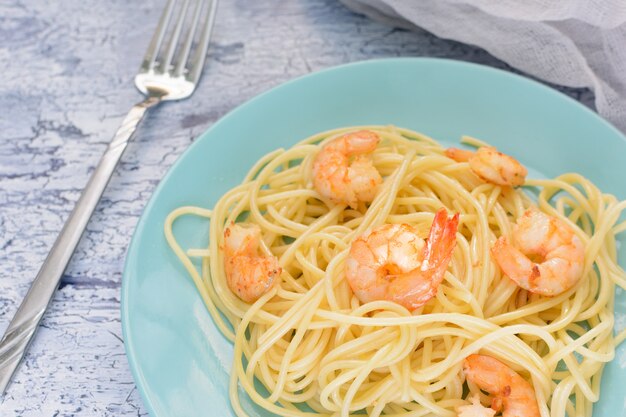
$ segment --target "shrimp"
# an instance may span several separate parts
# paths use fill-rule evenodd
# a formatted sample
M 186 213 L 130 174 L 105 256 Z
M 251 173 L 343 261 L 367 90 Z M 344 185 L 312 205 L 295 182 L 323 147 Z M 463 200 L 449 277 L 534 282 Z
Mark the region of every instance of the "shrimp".
M 258 253 L 259 246 L 261 242 L 261 230 L 258 225 L 247 223 L 233 223 L 224 230 L 224 263 L 227 283 L 232 292 L 244 301 L 249 303 L 255 301 L 261 296 L 272 288 L 276 278 L 282 271 L 275 256 L 265 256 Z
M 517 221 L 513 230 L 511 242 L 505 237 L 500 237 L 491 249 L 491 254 L 504 273 L 521 287 L 531 292 L 546 296 L 555 296 L 573 287 L 579 280 L 583 274 L 585 249 L 583 242 L 567 224 L 532 207 L 527 210 Z
M 445 151 L 446 156 L 458 162 L 469 162 L 470 168 L 477 176 L 487 182 L 504 186 L 519 186 L 524 184 L 528 171 L 519 161 L 508 155 L 499 152 L 496 148 L 483 146 L 479 148 L 476 152 L 454 148 L 450 148 Z
M 502 362 L 490 356 L 474 354 L 467 357 L 464 362 L 463 369 L 467 380 L 472 382 L 482 390 L 487 392 L 493 396 L 491 408 L 497 411 L 502 410 L 502 417 L 539 417 L 540 413 L 534 390 L 531 384 Z
M 373 152 L 381 138 L 374 132 L 366 130 L 348 133 L 326 144 L 318 154 L 313 165 L 313 174 L 314 186 L 320 195 L 338 203 L 346 203 L 355 209 L 359 201 L 366 202 L 372 201 L 376 194 L 378 186 L 383 180 L 367 154 Z M 350 157 L 354 158 L 350 164 Z
M 386 224 L 379 226 L 359 237 L 353 242 L 346 262 L 346 278 L 354 293 L 361 302 L 365 303 L 377 300 L 389 300 L 401 305 L 408 309 L 413 310 L 423 305 L 436 295 L 437 290 L 443 278 L 456 243 L 456 233 L 459 217 L 457 213 L 449 220 L 446 209 L 440 209 L 436 214 L 426 241 L 418 236 L 415 228 L 407 224 Z

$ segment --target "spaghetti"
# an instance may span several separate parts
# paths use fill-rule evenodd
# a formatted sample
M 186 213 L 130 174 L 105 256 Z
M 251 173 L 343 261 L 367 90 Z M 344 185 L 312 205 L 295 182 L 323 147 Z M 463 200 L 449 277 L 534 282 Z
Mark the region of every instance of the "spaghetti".
M 486 183 L 471 172 L 468 164 L 452 161 L 436 141 L 416 132 L 394 127 L 367 126 L 383 138 L 371 155 L 374 165 L 384 180 L 371 203 L 349 206 L 325 200 L 313 189 L 312 165 L 321 145 L 355 128 L 338 129 L 314 135 L 290 149 L 271 152 L 256 163 L 242 183 L 225 194 L 211 210 L 185 206 L 171 212 L 165 224 L 166 239 L 189 272 L 212 317 L 223 334 L 234 343 L 234 360 L 230 390 L 231 403 L 237 415 L 246 416 L 237 394 L 239 384 L 256 404 L 281 416 L 349 416 L 357 414 L 407 416 L 439 415 L 452 417 L 477 394 L 485 405 L 489 399 L 474 385 L 466 383 L 462 368 L 465 357 L 480 352 L 500 359 L 532 384 L 542 417 L 591 416 L 593 403 L 598 400 L 603 366 L 613 359 L 616 345 L 626 338 L 626 331 L 613 337 L 615 285 L 626 289 L 626 275 L 617 263 L 616 234 L 626 229 L 626 223 L 619 220 L 626 204 L 601 191 L 579 174 L 565 174 L 553 179 L 528 179 L 523 190 Z M 358 302 L 345 278 L 345 262 L 354 239 L 376 226 L 388 223 L 408 223 L 426 237 L 435 212 L 442 207 L 460 215 L 455 249 L 436 296 L 413 312 L 391 301 Z M 583 277 L 573 288 L 549 298 L 522 290 L 490 258 L 490 248 L 500 236 L 510 236 L 516 220 L 532 205 L 570 225 L 586 247 Z M 266 253 L 276 255 L 282 271 L 276 285 L 252 304 L 245 303 L 228 289 L 221 249 L 225 226 L 241 220 L 259 225 Z M 173 236 L 172 223 L 183 214 L 210 218 L 209 248 L 183 251 Z M 202 257 L 201 274 L 196 270 L 189 256 Z M 464 142 L 476 146 L 484 145 L 479 141 L 467 137 Z M 259 391 L 254 380 L 260 381 L 270 394 Z

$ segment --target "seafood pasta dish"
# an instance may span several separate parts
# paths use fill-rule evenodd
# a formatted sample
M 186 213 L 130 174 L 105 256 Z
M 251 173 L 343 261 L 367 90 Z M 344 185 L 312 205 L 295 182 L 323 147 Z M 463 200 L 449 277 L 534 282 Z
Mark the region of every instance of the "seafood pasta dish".
M 527 178 L 527 169 L 519 161 L 474 138 L 464 137 L 465 148 L 446 148 L 421 133 L 391 126 L 365 126 L 338 129 L 317 134 L 287 150 L 279 149 L 258 160 L 241 183 L 221 197 L 213 208 L 179 207 L 168 216 L 164 229 L 169 244 L 187 269 L 218 328 L 235 346 L 229 393 L 233 409 L 238 416 L 247 415 L 240 403 L 241 392 L 265 410 L 280 416 L 368 416 L 531 417 L 592 416 L 593 404 L 598 401 L 603 366 L 614 358 L 616 346 L 626 337 L 626 331 L 613 335 L 615 285 L 626 288 L 626 275 L 617 263 L 616 235 L 626 228 L 620 217 L 626 205 L 576 173 L 565 173 L 554 179 Z M 208 247 L 183 250 L 175 239 L 171 224 L 184 214 L 210 218 Z M 195 268 L 193 258 L 201 258 L 201 271 Z

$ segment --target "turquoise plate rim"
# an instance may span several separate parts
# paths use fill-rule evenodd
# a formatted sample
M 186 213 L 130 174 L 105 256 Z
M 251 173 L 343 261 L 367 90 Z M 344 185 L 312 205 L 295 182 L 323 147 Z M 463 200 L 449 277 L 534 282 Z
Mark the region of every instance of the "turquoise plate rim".
M 362 68 L 379 65 L 387 65 L 391 67 L 408 65 L 427 65 L 456 66 L 462 71 L 469 70 L 482 72 L 488 77 L 495 75 L 522 84 L 526 83 L 529 88 L 535 89 L 539 95 L 546 95 L 557 96 L 564 105 L 572 105 L 596 123 L 600 123 L 603 127 L 626 143 L 626 137 L 615 127 L 596 113 L 582 104 L 558 91 L 539 82 L 514 73 L 499 69 L 469 62 L 438 58 L 416 58 L 403 57 L 399 58 L 374 59 L 344 64 L 301 76 L 270 89 L 256 96 L 231 110 L 199 136 L 177 159 L 161 180 L 147 203 L 137 224 L 127 251 L 122 277 L 121 296 L 121 321 L 126 355 L 129 363 L 130 369 L 144 405 L 151 416 L 160 417 L 155 408 L 152 399 L 146 390 L 151 382 L 145 379 L 141 368 L 140 353 L 136 349 L 134 341 L 134 334 L 130 329 L 132 307 L 130 303 L 129 292 L 130 283 L 134 276 L 133 265 L 146 225 L 148 215 L 158 203 L 160 195 L 167 186 L 174 172 L 183 164 L 187 158 L 212 132 L 232 118 L 238 117 L 238 113 L 267 99 L 274 95 L 279 95 L 288 90 L 298 86 L 301 82 L 313 82 L 316 78 L 329 76 L 346 71 L 358 71 Z

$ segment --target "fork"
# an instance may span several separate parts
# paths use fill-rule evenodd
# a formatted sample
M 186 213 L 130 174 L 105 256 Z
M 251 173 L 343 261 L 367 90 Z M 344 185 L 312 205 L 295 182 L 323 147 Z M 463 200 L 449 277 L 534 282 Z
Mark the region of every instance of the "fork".
M 133 106 L 112 139 L 50 251 L 26 295 L 0 341 L 0 395 L 4 394 L 9 383 L 33 337 L 86 226 L 116 166 L 140 122 L 148 110 L 164 101 L 185 99 L 193 93 L 202 73 L 217 8 L 217 0 L 168 0 L 135 79 L 135 85 L 147 98 Z

